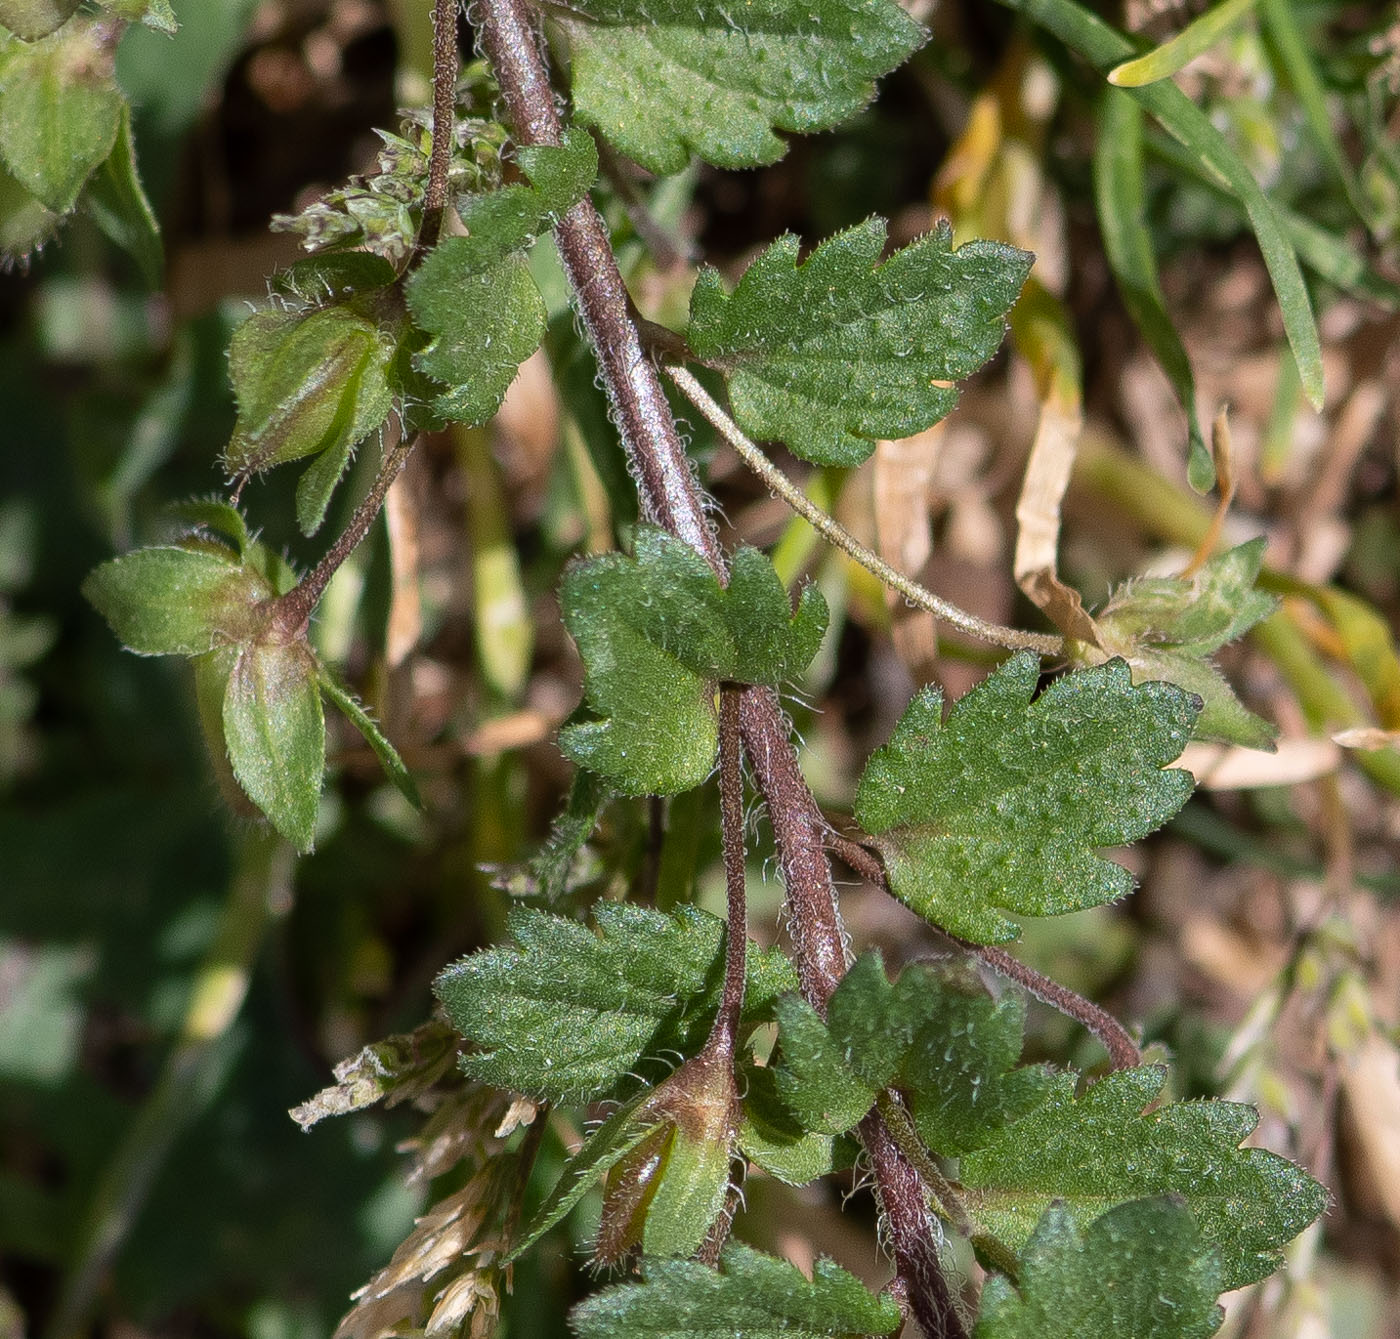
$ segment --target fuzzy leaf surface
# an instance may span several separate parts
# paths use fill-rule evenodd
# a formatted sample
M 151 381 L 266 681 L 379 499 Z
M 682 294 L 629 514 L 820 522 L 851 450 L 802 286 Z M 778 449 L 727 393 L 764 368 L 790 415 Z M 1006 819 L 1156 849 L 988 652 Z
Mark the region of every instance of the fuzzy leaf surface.
M 223 733 L 234 775 L 242 789 L 286 839 L 304 853 L 313 845 L 325 759 L 325 728 L 317 661 L 304 641 L 284 645 L 253 643 L 239 649 L 228 682 L 222 709 Z
M 669 1051 L 692 1054 L 703 1040 L 718 1003 L 723 973 L 724 922 L 685 904 L 668 916 L 633 904 L 601 902 L 594 909 L 596 932 L 577 922 L 524 907 L 513 912 L 508 921 L 515 945 L 487 949 L 464 958 L 440 974 L 434 987 L 455 1027 L 482 1050 L 464 1056 L 463 1068 L 472 1078 L 552 1101 L 587 1101 L 608 1093 L 641 1060 Z M 781 952 L 750 949 L 744 1015 L 751 1020 L 769 1008 L 777 995 L 796 988 L 795 972 Z
M 1105 651 L 1126 658 L 1136 682 L 1153 679 L 1168 680 L 1201 697 L 1204 706 L 1195 728 L 1196 737 L 1260 748 L 1272 747 L 1276 731 L 1270 724 L 1247 710 L 1208 657 L 1275 611 L 1277 599 L 1255 588 L 1266 542 L 1260 537 L 1209 560 L 1190 578 L 1152 576 L 1123 584 L 1095 619 Z
M 826 1259 L 816 1260 L 810 1282 L 791 1264 L 733 1242 L 724 1249 L 719 1271 L 691 1261 L 650 1261 L 645 1267 L 645 1281 L 609 1287 L 580 1303 L 571 1313 L 571 1324 L 579 1339 L 630 1339 L 634 1336 L 680 1339 L 813 1339 L 890 1334 L 900 1323 L 899 1309 L 891 1298 L 872 1295 L 857 1278 Z
M 521 363 L 538 348 L 547 327 L 547 308 L 520 254 L 556 219 L 587 192 L 597 174 L 596 149 L 588 133 L 572 129 L 560 146 L 521 148 L 516 158 L 532 184 L 519 184 L 467 198 L 460 208 L 469 236 L 448 238 L 437 245 L 406 283 L 405 293 L 414 320 L 431 341 L 414 359 L 415 368 L 447 386 L 433 404 L 440 416 L 475 426 L 495 415 Z
M 924 31 L 890 0 L 755 0 L 738 9 L 714 0 L 578 0 L 560 21 L 570 37 L 573 101 L 580 120 L 595 127 L 624 154 L 661 176 L 681 171 L 692 154 L 720 167 L 741 168 L 775 162 L 787 147 L 774 130 L 809 132 L 831 127 L 862 109 L 873 98 L 875 82 L 904 61 L 924 40 Z
M 72 209 L 90 173 L 107 158 L 115 143 L 125 102 L 112 77 L 112 54 L 100 41 L 92 22 L 75 22 L 34 43 L 13 42 L 0 50 L 0 157 L 19 183 L 44 205 L 61 216 Z
M 775 685 L 801 673 L 816 652 L 827 625 L 827 606 L 814 585 L 802 588 L 796 612 L 770 561 L 755 549 L 741 548 L 734 555 L 728 588 L 722 587 L 709 565 L 688 545 L 651 526 L 637 532 L 635 556 L 612 553 L 570 566 L 561 590 L 564 623 L 578 645 L 585 667 L 585 703 L 600 719 L 570 725 L 561 733 L 560 748 L 576 763 L 600 774 L 624 795 L 673 794 L 701 783 L 712 769 L 718 740 L 714 687 L 720 680 Z
M 229 369 L 240 412 L 224 459 L 229 471 L 239 474 L 258 472 L 320 452 L 345 461 L 350 450 L 383 422 L 393 402 L 386 371 L 391 354 L 373 323 L 345 309 L 332 307 L 302 315 L 273 310 L 255 313 L 237 329 L 230 344 Z M 307 514 L 299 496 L 299 520 Z
M 1094 1221 L 1081 1233 L 1073 1216 L 1064 1206 L 1051 1204 L 1022 1252 L 1019 1290 L 998 1274 L 985 1285 L 973 1339 L 1205 1339 L 1217 1330 L 1222 1316 L 1215 1300 L 1222 1290 L 1220 1267 L 1183 1203 L 1168 1196 L 1127 1202 Z
M 1018 929 L 998 908 L 1025 915 L 1056 915 L 1118 900 L 1132 889 L 1128 871 L 1098 855 L 1097 849 L 1136 841 L 1174 816 L 1193 787 L 1189 772 L 1163 769 L 1182 752 L 1198 715 L 1194 698 L 1169 683 L 1132 684 L 1128 667 L 1120 660 L 1064 676 L 1032 702 L 1039 672 L 1036 656 L 1018 653 L 954 705 L 945 724 L 938 690 L 925 690 L 912 701 L 888 745 L 872 756 L 858 785 L 856 820 L 877 839 L 895 895 L 934 924 L 979 943 L 1015 938 Z
M 831 996 L 825 1021 L 799 996 L 783 996 L 777 1003 L 782 1058 L 773 1081 L 786 1106 L 804 1129 L 837 1133 L 851 1128 L 865 1115 L 882 1089 L 896 1085 L 902 1092 L 925 1144 L 938 1155 L 955 1156 L 986 1141 L 987 1132 L 1027 1113 L 1042 1103 L 1052 1081 L 1044 1066 L 1017 1068 L 1024 1026 L 1024 1003 L 1018 991 L 1009 991 L 996 1000 L 972 971 L 955 964 L 916 963 L 906 967 L 894 985 L 888 982 L 878 953 L 868 953 L 856 962 Z
M 1145 1066 L 1108 1074 L 1076 1100 L 1071 1077 L 1062 1078 L 1041 1108 L 993 1133 L 985 1144 L 961 1158 L 959 1175 L 970 1211 L 988 1230 L 1016 1250 L 1023 1245 L 1052 1201 L 1061 1200 L 1077 1223 L 1086 1224 L 1120 1203 L 1151 1195 L 1182 1195 L 1199 1227 L 1202 1240 L 1220 1256 L 1222 1289 L 1232 1289 L 1264 1278 L 1280 1265 L 1280 1249 L 1319 1215 L 1326 1203 L 1326 1191 L 1296 1166 L 1273 1152 L 1238 1146 L 1257 1124 L 1257 1113 L 1246 1105 L 1221 1101 L 1176 1102 L 1145 1114 L 1143 1108 L 1159 1096 L 1166 1078 L 1162 1067 Z
M 942 419 L 955 405 L 958 392 L 947 383 L 976 372 L 1000 346 L 1007 329 L 1006 318 L 1028 273 L 1032 256 L 1000 242 L 974 241 L 953 250 L 947 223 L 879 263 L 887 237 L 884 221 L 873 218 L 828 240 L 799 264 L 799 239 L 789 234 L 772 245 L 747 268 L 731 295 L 715 270 L 702 270 L 692 296 L 688 341 L 699 358 L 726 371 L 734 417 L 753 438 L 782 440 L 799 456 L 822 464 L 855 465 L 870 456 L 877 439 L 907 437 Z
M 220 635 L 234 633 L 252 605 L 273 593 L 258 574 L 234 561 L 231 554 L 173 546 L 141 549 L 102 564 L 87 576 L 81 588 L 86 599 L 100 612 L 124 646 L 141 655 L 199 655 L 211 650 Z
M 738 1147 L 743 1155 L 770 1175 L 789 1185 L 803 1185 L 853 1163 L 858 1148 L 852 1140 L 808 1130 L 791 1112 L 777 1092 L 774 1069 L 749 1065 L 743 1070 L 743 1114 L 737 1138 Z

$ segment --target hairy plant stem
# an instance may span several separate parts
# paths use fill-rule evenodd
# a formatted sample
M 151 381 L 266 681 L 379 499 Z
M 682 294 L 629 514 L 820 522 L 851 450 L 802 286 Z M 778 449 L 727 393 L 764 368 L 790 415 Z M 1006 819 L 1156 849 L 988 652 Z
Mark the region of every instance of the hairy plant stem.
M 817 530 L 821 535 L 913 605 L 926 610 L 968 635 L 1012 649 L 1029 649 L 1044 655 L 1062 655 L 1065 649 L 1062 637 L 1033 633 L 988 622 L 957 607 L 889 565 L 816 505 L 762 453 L 689 371 L 681 366 L 667 365 L 668 376 L 768 487 Z
M 725 974 L 719 1010 L 706 1048 L 726 1055 L 732 1065 L 745 987 L 747 936 L 746 882 L 739 689 L 725 685 L 720 694 L 719 739 L 719 780 L 723 854 L 726 881 L 727 913 Z
M 273 625 L 289 640 L 302 635 L 331 578 L 369 531 L 382 506 L 389 489 L 418 441 L 418 436 L 397 440 L 385 456 L 370 492 L 359 505 L 346 528 L 312 570 L 305 575 L 291 591 L 267 603 Z
M 460 0 L 434 0 L 433 19 L 433 108 L 431 145 L 422 221 L 417 249 L 420 255 L 431 249 L 441 234 L 448 193 L 448 180 L 452 154 L 458 65 L 457 38 L 457 17 Z
M 564 215 L 555 228 L 556 245 L 575 297 L 647 515 L 702 554 L 723 580 L 727 574 L 723 555 L 703 509 L 700 493 L 654 365 L 643 349 L 603 220 L 587 197 Z M 793 944 L 804 995 L 822 1011 L 845 970 L 846 956 L 830 868 L 820 837 L 826 825 L 801 775 L 777 696 L 767 689 L 747 687 L 739 691 L 741 735 L 772 823 L 786 884 Z M 897 1265 L 916 1315 L 931 1339 L 962 1339 L 965 1331 L 939 1267 L 936 1226 L 927 1207 L 927 1191 L 875 1114 L 862 1126 Z M 562 135 L 553 90 L 522 0 L 478 0 L 479 36 L 500 88 L 514 135 L 524 144 L 558 144 Z
M 946 938 L 985 963 L 1000 975 L 1015 982 L 1034 997 L 1081 1025 L 1106 1048 L 1112 1069 L 1131 1068 L 1142 1063 L 1141 1052 L 1126 1029 L 1114 1016 L 1091 1001 L 1023 963 L 1000 947 L 975 943 L 943 931 Z M 890 892 L 884 867 L 879 858 L 864 846 L 828 828 L 825 840 L 828 848 L 853 870 L 878 887 Z

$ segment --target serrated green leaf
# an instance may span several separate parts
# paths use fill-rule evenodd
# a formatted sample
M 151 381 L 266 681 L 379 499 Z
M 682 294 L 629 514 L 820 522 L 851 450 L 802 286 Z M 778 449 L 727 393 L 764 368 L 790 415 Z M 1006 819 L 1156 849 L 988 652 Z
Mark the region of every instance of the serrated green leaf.
M 465 199 L 460 207 L 468 235 L 444 239 L 410 277 L 404 291 L 415 322 L 432 340 L 412 360 L 417 369 L 448 386 L 433 404 L 440 416 L 470 425 L 482 424 L 496 413 L 521 363 L 540 346 L 548 322 L 545 304 L 519 253 L 588 190 L 597 174 L 596 148 L 586 131 L 568 130 L 562 145 L 521 148 L 516 159 L 533 184 L 517 184 Z
M 734 418 L 754 438 L 783 440 L 798 456 L 823 464 L 855 465 L 869 456 L 877 439 L 910 436 L 946 416 L 957 400 L 957 391 L 944 383 L 969 375 L 989 359 L 1004 339 L 1007 315 L 1029 271 L 1031 256 L 1000 242 L 971 242 L 953 251 L 947 223 L 879 263 L 887 236 L 883 220 L 871 219 L 825 242 L 799 265 L 799 239 L 790 235 L 773 244 L 748 267 L 731 295 L 715 270 L 702 270 L 693 293 L 687 340 L 699 358 L 726 372 Z
M 1132 684 L 1128 667 L 1120 660 L 1062 677 L 1032 702 L 1040 668 L 1037 657 L 1022 651 L 954 705 L 945 725 L 938 690 L 927 689 L 913 700 L 887 746 L 872 757 L 860 781 L 855 810 L 858 823 L 877 838 L 894 895 L 936 925 L 979 943 L 1015 938 L 1017 928 L 997 907 L 1025 915 L 1055 915 L 1117 900 L 1131 891 L 1131 875 L 1095 851 L 1137 840 L 1175 815 L 1193 788 L 1189 772 L 1163 769 L 1188 742 L 1197 712 L 1193 699 L 1170 683 Z
M 81 0 L 0 0 L 0 24 L 25 41 L 34 41 L 48 35 L 63 25 L 75 12 Z
M 1022 1253 L 1019 1289 L 1001 1276 L 993 1276 L 983 1289 L 974 1339 L 1206 1339 L 1218 1329 L 1222 1314 L 1215 1301 L 1222 1288 L 1218 1261 L 1203 1241 L 1185 1204 L 1170 1197 L 1129 1201 L 1094 1221 L 1081 1235 L 1072 1214 L 1061 1205 L 1050 1205 Z
M 508 921 L 516 946 L 490 948 L 463 959 L 439 975 L 434 988 L 455 1026 L 482 1051 L 464 1056 L 463 1069 L 471 1076 L 494 1085 L 556 1101 L 588 1101 L 613 1091 L 638 1062 L 668 1052 L 695 1053 L 717 1008 L 723 973 L 724 922 L 688 905 L 679 907 L 669 916 L 636 905 L 603 902 L 593 909 L 597 933 L 580 923 L 527 908 L 513 910 Z M 744 1014 L 752 1022 L 783 992 L 797 988 L 794 971 L 782 953 L 750 948 Z
M 1298 1167 L 1272 1152 L 1238 1147 L 1259 1119 L 1251 1107 L 1220 1101 L 1177 1102 L 1144 1114 L 1143 1108 L 1159 1096 L 1166 1078 L 1162 1067 L 1145 1066 L 1108 1074 L 1076 1100 L 1071 1079 L 1062 1080 L 1043 1107 L 992 1134 L 988 1142 L 960 1159 L 959 1177 L 969 1209 L 990 1232 L 1016 1249 L 1026 1242 L 1049 1203 L 1060 1199 L 1076 1222 L 1086 1224 L 1121 1202 L 1164 1193 L 1183 1196 L 1200 1229 L 1202 1240 L 1220 1256 L 1222 1288 L 1232 1289 L 1265 1277 L 1279 1265 L 1279 1250 L 1323 1211 L 1327 1193 Z
M 582 1301 L 570 1314 L 571 1325 L 579 1339 L 635 1339 L 640 1336 L 675 1339 L 814 1339 L 889 1334 L 901 1323 L 899 1309 L 890 1297 L 873 1295 L 853 1276 L 827 1259 L 816 1260 L 810 1282 L 791 1264 L 733 1242 L 723 1252 L 719 1271 L 688 1261 L 652 1261 L 645 1265 L 645 1281 L 608 1288 Z
M 321 666 L 320 673 L 321 690 L 358 730 L 377 757 L 389 780 L 414 807 L 422 809 L 423 803 L 416 786 L 401 757 L 363 705 L 351 692 L 339 684 L 328 670 Z
M 809 132 L 829 128 L 863 108 L 873 98 L 875 81 L 902 63 L 924 40 L 923 30 L 890 0 L 753 0 L 739 10 L 715 0 L 578 0 L 559 21 L 570 36 L 573 105 L 580 120 L 595 127 L 624 154 L 661 176 L 681 171 L 692 153 L 717 166 L 739 168 L 775 162 L 787 148 L 774 130 Z
M 989 1131 L 1032 1110 L 1043 1100 L 1051 1078 L 1043 1066 L 1016 1068 L 1022 1044 L 1024 1006 L 1018 991 L 994 999 L 973 972 L 956 964 L 911 963 L 891 986 L 876 952 L 861 956 L 832 995 L 824 1021 L 800 998 L 785 995 L 777 1004 L 781 1061 L 776 1072 L 776 1089 L 802 1128 L 836 1133 L 851 1128 L 869 1109 L 882 1089 L 899 1086 L 925 1144 L 939 1155 L 955 1156 L 984 1141 Z
M 778 1094 L 774 1071 L 767 1067 L 747 1066 L 743 1073 L 743 1115 L 737 1138 L 738 1147 L 744 1156 L 768 1174 L 789 1185 L 804 1185 L 825 1175 L 852 1165 L 857 1151 L 857 1145 L 850 1139 L 809 1131 L 789 1110 Z
M 317 661 L 304 640 L 283 645 L 253 643 L 239 648 L 229 680 L 222 710 L 223 733 L 234 775 L 245 792 L 281 834 L 303 853 L 312 848 L 325 762 L 325 729 Z
M 1168 379 L 1187 418 L 1189 467 L 1193 489 L 1204 492 L 1214 485 L 1215 466 L 1204 440 L 1196 408 L 1194 373 L 1184 345 L 1165 307 L 1151 235 L 1147 227 L 1144 165 L 1143 110 L 1128 93 L 1106 88 L 1101 99 L 1093 166 L 1097 214 L 1106 256 L 1127 310 Z
M 733 557 L 729 587 L 723 588 L 707 562 L 685 543 L 652 526 L 638 529 L 635 557 L 614 553 L 572 565 L 566 572 L 561 593 L 565 625 L 579 646 L 585 668 L 585 702 L 602 719 L 570 725 L 561 733 L 560 748 L 577 763 L 599 773 L 623 794 L 673 794 L 703 782 L 713 766 L 718 735 L 714 691 L 718 681 L 777 684 L 801 672 L 815 654 L 826 628 L 827 606 L 815 586 L 803 587 L 795 613 L 771 563 L 758 551 L 742 547 Z
M 842 1134 L 860 1121 L 893 1076 L 911 1041 L 916 1021 L 903 995 L 896 1001 L 896 988 L 888 981 L 879 952 L 861 955 L 830 997 L 825 1021 L 801 996 L 787 995 L 776 1003 L 783 1060 L 776 1073 L 777 1093 L 806 1129 L 827 1134 Z
M 48 208 L 61 215 L 71 211 L 90 173 L 110 155 L 118 133 L 124 100 L 113 79 L 111 49 L 92 22 L 71 22 L 55 33 L 31 44 L 15 43 L 0 54 L 0 156 L 18 182 Z
M 1275 598 L 1255 588 L 1266 542 L 1260 537 L 1209 560 L 1190 578 L 1145 578 L 1123 583 L 1096 619 L 1101 645 L 1093 655 L 1120 655 L 1129 663 L 1134 681 L 1167 680 L 1200 697 L 1204 706 L 1195 724 L 1194 736 L 1257 748 L 1271 748 L 1276 732 L 1270 724 L 1244 708 L 1223 676 L 1206 658 L 1256 625 L 1278 606 Z
M 154 288 L 160 283 L 164 260 L 159 223 L 141 182 L 136 165 L 129 106 L 123 101 L 118 132 L 110 154 L 91 179 L 86 200 L 88 210 L 109 239 L 133 257 L 148 285 Z
M 547 326 L 547 312 L 542 298 L 523 260 L 513 255 L 481 271 L 472 253 L 455 245 L 472 239 L 449 238 L 431 252 L 405 285 L 409 306 L 417 325 L 432 338 L 424 350 L 413 357 L 413 367 L 449 386 L 432 404 L 439 416 L 473 426 L 486 422 L 497 411 L 522 362 L 538 348 Z
M 86 599 L 102 614 L 124 647 L 142 655 L 180 654 L 194 656 L 210 651 L 219 639 L 248 634 L 250 609 L 274 593 L 256 572 L 238 564 L 232 555 L 191 548 L 157 547 L 139 550 L 104 563 L 89 574 L 81 588 Z
M 393 399 L 386 375 L 391 353 L 373 323 L 341 307 L 332 307 L 302 315 L 273 310 L 253 314 L 234 334 L 229 351 L 230 375 L 240 411 L 224 461 L 235 474 L 258 472 L 319 452 L 346 453 L 383 423 Z M 309 502 L 301 511 L 304 519 L 312 509 Z

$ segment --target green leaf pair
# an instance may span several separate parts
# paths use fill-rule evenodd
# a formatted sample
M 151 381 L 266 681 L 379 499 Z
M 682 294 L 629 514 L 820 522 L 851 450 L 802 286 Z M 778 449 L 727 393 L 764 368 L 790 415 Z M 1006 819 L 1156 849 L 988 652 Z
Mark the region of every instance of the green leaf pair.
M 326 758 L 322 693 L 342 708 L 376 751 L 394 783 L 416 803 L 416 792 L 400 759 L 362 708 L 324 669 L 302 633 L 289 637 L 276 625 L 274 601 L 295 583 L 284 562 L 250 539 L 240 513 L 220 503 L 196 503 L 182 510 L 186 520 L 218 539 L 192 534 L 179 545 L 142 549 L 104 563 L 87 576 L 82 591 L 129 650 L 148 655 L 182 654 L 192 660 L 201 719 L 221 786 L 236 811 L 246 811 L 248 800 L 299 850 L 311 849 Z
M 1129 1200 L 1168 1194 L 1181 1197 L 1220 1264 L 1221 1288 L 1233 1288 L 1266 1277 L 1278 1264 L 1278 1250 L 1323 1210 L 1326 1193 L 1297 1167 L 1272 1153 L 1237 1147 L 1258 1122 L 1251 1107 L 1220 1101 L 1177 1103 L 1146 1111 L 1160 1096 L 1166 1073 L 1155 1065 L 1110 1073 L 1076 1098 L 1074 1074 L 1053 1074 L 1044 1066 L 1018 1067 L 1025 1008 L 1013 993 L 994 1000 L 969 969 L 916 963 L 891 985 L 876 953 L 858 960 L 831 998 L 826 1021 L 793 995 L 778 1001 L 780 1062 L 776 1074 L 778 1090 L 798 1120 L 809 1128 L 835 1130 L 861 1119 L 883 1087 L 897 1087 L 924 1144 L 939 1158 L 958 1158 L 956 1185 L 977 1227 L 1015 1251 L 1025 1246 L 1042 1214 L 1057 1203 L 1081 1226 Z
M 688 545 L 651 526 L 637 531 L 634 557 L 614 553 L 572 565 L 566 572 L 561 593 L 565 625 L 577 643 L 585 665 L 585 703 L 600 718 L 566 726 L 559 746 L 573 761 L 598 773 L 623 795 L 674 794 L 699 784 L 711 772 L 719 743 L 715 689 L 723 681 L 776 685 L 801 673 L 816 652 L 827 625 L 826 604 L 814 586 L 803 587 L 795 611 L 770 561 L 755 549 L 742 548 L 734 554 L 728 587 L 721 586 L 713 569 Z

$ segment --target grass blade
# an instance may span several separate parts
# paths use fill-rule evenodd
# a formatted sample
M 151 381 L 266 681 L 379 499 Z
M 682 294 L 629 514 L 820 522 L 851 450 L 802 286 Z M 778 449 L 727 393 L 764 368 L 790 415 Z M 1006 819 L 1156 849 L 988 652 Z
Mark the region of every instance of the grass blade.
M 1321 408 L 1324 396 L 1320 343 L 1305 282 L 1291 240 L 1270 203 L 1239 156 L 1210 121 L 1175 84 L 1167 81 L 1129 89 L 1130 94 L 1243 205 L 1269 272 L 1304 391 L 1315 408 Z M 1100 72 L 1105 74 L 1133 54 L 1129 39 L 1073 0 L 1000 0 L 1048 31 Z
M 1215 484 L 1215 468 L 1206 446 L 1196 410 L 1194 374 L 1185 347 L 1165 307 L 1152 241 L 1145 218 L 1143 111 L 1128 93 L 1107 88 L 1100 103 L 1099 132 L 1093 163 L 1096 204 L 1105 251 L 1126 308 L 1170 382 L 1187 417 L 1189 439 L 1188 476 L 1193 488 L 1203 493 Z
M 1141 87 L 1172 76 L 1209 48 L 1253 7 L 1255 0 L 1224 0 L 1219 4 L 1202 14 L 1169 40 L 1143 56 L 1127 60 L 1113 68 L 1107 75 L 1109 82 L 1120 87 Z

